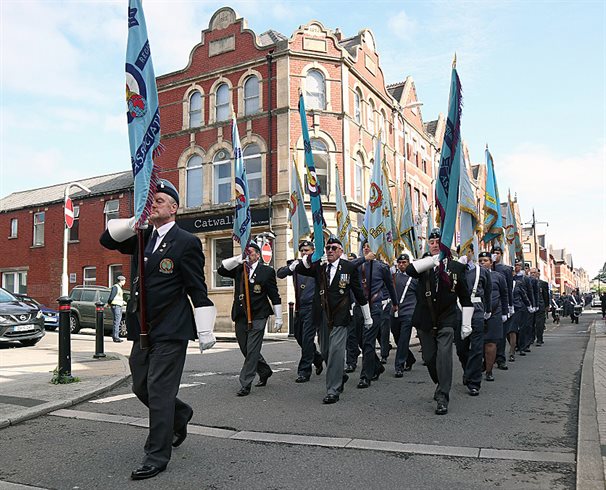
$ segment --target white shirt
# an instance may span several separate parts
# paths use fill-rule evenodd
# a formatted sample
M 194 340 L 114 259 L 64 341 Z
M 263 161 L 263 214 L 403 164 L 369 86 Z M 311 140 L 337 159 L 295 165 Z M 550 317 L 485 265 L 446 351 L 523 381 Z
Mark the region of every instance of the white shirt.
M 253 275 L 255 270 L 259 262 L 259 260 L 258 260 L 253 263 L 248 265 L 249 271 L 249 280 Z
M 161 243 L 166 235 L 175 224 L 175 220 L 165 224 L 154 230 L 158 232 L 158 239 L 157 237 L 156 242 L 154 245 L 153 252 L 155 252 L 158 247 Z
M 340 259 L 341 258 L 337 258 L 332 264 L 328 261 L 327 266 L 329 272 L 329 276 L 328 285 L 330 285 L 335 276 Z

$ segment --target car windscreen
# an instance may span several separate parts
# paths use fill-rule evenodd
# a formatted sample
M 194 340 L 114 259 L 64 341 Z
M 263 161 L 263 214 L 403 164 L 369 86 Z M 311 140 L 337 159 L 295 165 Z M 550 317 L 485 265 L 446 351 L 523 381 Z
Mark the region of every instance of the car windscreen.
M 11 294 L 7 291 L 3 289 L 0 289 L 0 301 L 1 303 L 5 303 L 9 302 L 16 301 L 16 298 Z

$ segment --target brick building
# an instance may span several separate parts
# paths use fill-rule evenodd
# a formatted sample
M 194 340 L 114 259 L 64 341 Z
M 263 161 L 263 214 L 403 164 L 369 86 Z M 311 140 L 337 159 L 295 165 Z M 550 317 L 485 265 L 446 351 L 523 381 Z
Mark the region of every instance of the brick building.
M 214 13 L 198 44 L 192 48 L 186 68 L 157 77 L 164 151 L 156 161 L 162 176 L 178 185 L 180 200 L 177 223 L 201 239 L 206 258 L 205 270 L 210 296 L 218 307 L 217 330 L 231 330 L 230 313 L 233 292 L 232 281 L 215 273 L 222 260 L 238 252 L 232 241 L 234 200 L 231 125 L 232 113 L 236 115 L 250 189 L 253 237 L 261 236 L 273 246 L 272 262 L 278 266 L 293 256 L 292 235 L 288 219 L 290 177 L 293 159 L 297 159 L 299 175 L 303 176 L 304 155 L 298 101 L 300 91 L 304 94 L 315 165 L 320 185 L 328 230 L 336 232 L 336 178 L 344 194 L 353 226 L 352 239 L 355 249 L 368 197 L 376 136 L 381 131 L 394 199 L 397 187 L 405 183 L 411 195 L 414 214 L 433 208 L 433 181 L 439 158 L 439 146 L 444 130 L 444 117 L 424 124 L 414 81 L 410 76 L 400 83 L 386 86 L 372 31 L 365 29 L 352 37 L 344 37 L 341 31 L 328 29 L 316 20 L 302 26 L 289 37 L 272 30 L 257 35 L 227 6 Z M 62 186 L 52 186 L 55 196 L 50 200 L 28 199 L 20 207 L 10 204 L 2 210 L 0 225 L 8 230 L 13 217 L 26 222 L 30 232 L 9 243 L 11 250 L 20 249 L 13 259 L 3 258 L 0 267 L 4 272 L 27 270 L 28 292 L 50 302 L 56 299 L 61 272 Z M 78 199 L 81 215 L 92 216 L 81 224 L 81 241 L 70 245 L 70 270 L 79 284 L 86 269 L 95 266 L 97 284 L 108 284 L 108 267 L 115 263 L 128 268 L 122 257 L 100 249 L 97 240 L 104 226 L 103 207 L 107 200 L 119 199 L 121 216 L 127 216 L 126 208 L 131 209 L 132 187 L 127 186 L 107 193 Z M 47 239 L 42 251 L 32 244 L 32 218 L 40 210 L 46 210 Z M 294 301 L 291 283 L 279 280 L 283 304 Z M 15 193 L 4 200 L 14 201 Z M 311 217 L 307 195 L 307 211 Z
M 64 191 L 67 184 L 60 184 L 42 188 L 14 193 L 0 200 L 0 240 L 2 244 L 0 258 L 0 271 L 3 287 L 11 292 L 26 293 L 50 307 L 56 306 L 56 301 L 61 292 L 61 282 L 64 232 Z M 75 215 L 74 224 L 70 231 L 68 246 L 68 265 L 69 289 L 76 285 L 87 284 L 112 285 L 119 274 L 130 277 L 130 264 L 128 258 L 117 252 L 106 250 L 99 245 L 99 239 L 108 218 L 132 216 L 133 181 L 131 172 L 112 174 L 79 181 L 91 190 L 90 194 L 75 192 L 71 194 Z

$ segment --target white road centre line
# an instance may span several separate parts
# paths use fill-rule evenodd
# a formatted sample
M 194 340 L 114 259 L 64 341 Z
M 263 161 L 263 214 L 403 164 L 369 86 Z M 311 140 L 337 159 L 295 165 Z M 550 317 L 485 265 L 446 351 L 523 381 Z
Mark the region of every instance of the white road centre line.
M 332 447 L 350 450 L 366 450 L 424 455 L 449 456 L 477 459 L 515 460 L 536 462 L 575 463 L 576 457 L 574 450 L 564 451 L 560 448 L 538 448 L 534 450 L 514 450 L 471 447 L 446 446 L 434 444 L 424 444 L 387 441 L 379 441 L 344 437 L 312 436 L 293 434 L 270 433 L 253 431 L 235 431 L 194 424 L 189 424 L 188 433 L 196 435 L 249 442 L 251 441 L 278 444 Z M 48 414 L 53 416 L 142 427 L 148 427 L 147 419 L 67 409 L 61 409 Z

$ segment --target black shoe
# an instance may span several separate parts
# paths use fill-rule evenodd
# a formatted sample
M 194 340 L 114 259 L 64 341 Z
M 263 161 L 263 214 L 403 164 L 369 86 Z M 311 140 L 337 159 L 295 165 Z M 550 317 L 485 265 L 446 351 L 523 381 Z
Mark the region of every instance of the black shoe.
M 395 373 L 395 377 L 398 378 L 402 378 L 403 376 L 403 371 L 401 370 L 396 370 Z
M 479 394 L 479 389 L 475 388 L 468 388 L 468 394 L 471 396 L 478 396 Z
M 485 376 L 485 380 L 488 382 L 491 382 L 495 380 L 494 376 L 493 376 L 492 372 L 487 372 Z
M 436 415 L 444 415 L 448 413 L 448 405 L 442 402 L 438 402 L 435 412 Z
M 509 362 L 515 362 L 515 355 L 511 354 L 509 357 Z
M 413 362 L 409 364 L 407 363 L 404 369 L 404 371 L 411 371 L 412 367 L 416 362 L 416 359 L 412 361 Z
M 504 370 L 508 370 L 508 365 L 507 367 L 506 363 L 502 362 L 497 364 L 497 369 Z
M 523 351 L 519 351 L 518 354 L 521 356 L 526 356 L 526 353 L 522 350 Z
M 178 447 L 183 443 L 187 436 L 187 426 L 193 416 L 193 409 L 187 420 L 185 424 L 181 429 L 174 431 L 172 446 L 176 448 L 177 447 Z
M 330 394 L 323 398 L 323 403 L 326 404 L 333 404 L 340 400 L 338 395 L 336 395 Z
M 385 372 L 385 367 L 381 364 L 380 363 L 378 370 L 375 374 L 371 379 L 371 381 L 375 381 L 378 380 L 380 375 Z
M 537 347 L 539 347 L 543 345 L 545 343 L 542 341 L 537 341 L 536 344 Z
M 267 385 L 267 381 L 273 374 L 273 372 L 270 372 L 267 376 L 263 377 L 260 377 L 259 381 L 253 386 L 257 387 L 263 387 Z
M 387 364 L 387 357 L 382 357 L 380 361 L 382 365 L 383 364 Z
M 295 382 L 298 383 L 304 383 L 309 381 L 310 379 L 311 378 L 304 376 L 300 375 L 296 378 Z
M 528 353 L 530 353 L 531 352 L 530 347 L 529 349 L 528 347 L 524 349 L 523 352 Z
M 344 389 L 344 387 L 345 383 L 349 380 L 349 376 L 345 374 L 344 374 L 342 378 L 342 383 L 339 389 L 338 388 L 339 393 L 343 393 Z
M 166 466 L 162 467 L 157 467 L 153 465 L 144 465 L 132 471 L 131 475 L 131 479 L 135 480 L 139 480 L 151 478 L 156 476 L 160 473 L 166 469 Z
M 345 370 L 346 373 L 351 373 L 355 371 L 356 370 L 356 366 L 351 364 L 347 364 Z
M 241 397 L 249 395 L 251 390 L 249 389 L 251 388 L 246 388 L 242 387 L 237 393 L 238 394 L 236 395 Z
M 371 384 L 371 383 L 372 382 L 365 378 L 361 378 L 357 386 L 357 388 L 362 389 L 368 388 Z
M 322 363 L 315 365 L 316 369 L 315 370 L 316 375 L 320 375 L 323 371 L 324 368 L 323 367 Z
M 123 341 L 123 340 L 119 338 L 112 338 L 113 342 L 118 343 L 124 342 Z

